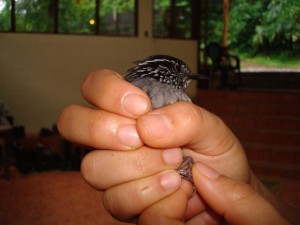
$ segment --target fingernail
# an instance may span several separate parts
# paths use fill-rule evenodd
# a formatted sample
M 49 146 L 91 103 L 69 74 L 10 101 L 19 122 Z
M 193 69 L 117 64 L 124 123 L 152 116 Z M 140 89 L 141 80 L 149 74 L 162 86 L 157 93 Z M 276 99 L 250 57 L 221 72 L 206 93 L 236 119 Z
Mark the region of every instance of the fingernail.
M 119 139 L 121 143 L 131 148 L 137 148 L 141 146 L 143 144 L 139 137 L 138 133 L 136 129 L 136 126 L 131 124 L 127 124 L 129 125 L 123 125 L 118 128 L 117 134 Z
M 206 177 L 210 179 L 217 179 L 220 175 L 216 170 L 206 165 L 199 162 L 195 163 L 194 165 L 198 172 L 199 172 L 205 176 Z
M 148 133 L 149 136 L 153 138 L 162 138 L 168 135 L 170 132 L 172 128 L 172 124 L 169 118 L 162 114 L 149 114 L 143 117 L 142 117 L 141 121 L 143 124 Z
M 175 149 L 170 149 L 164 150 L 162 156 L 163 154 L 163 158 L 166 164 L 172 166 L 179 165 L 181 163 L 182 159 L 182 150 L 179 148 L 173 148 Z
M 168 172 L 161 177 L 160 179 L 160 183 L 161 185 L 164 189 L 169 191 L 177 189 L 181 184 L 181 179 L 179 175 L 176 171 L 170 171 L 172 172 Z
M 148 106 L 148 102 L 146 98 L 144 96 L 133 93 L 128 93 L 123 99 L 122 103 L 125 110 L 126 111 L 133 115 L 138 116 L 142 115 L 147 112 Z

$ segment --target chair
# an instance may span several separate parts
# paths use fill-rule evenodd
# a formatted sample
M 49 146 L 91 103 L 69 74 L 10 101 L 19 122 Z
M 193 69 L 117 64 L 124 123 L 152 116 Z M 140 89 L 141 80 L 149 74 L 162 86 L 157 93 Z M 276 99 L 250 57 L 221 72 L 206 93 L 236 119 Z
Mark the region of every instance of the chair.
M 213 42 L 209 44 L 206 46 L 205 51 L 208 57 L 212 60 L 211 80 L 212 84 L 213 82 L 215 72 L 220 71 L 221 73 L 221 88 L 226 88 L 228 85 L 228 71 L 232 72 L 236 74 L 238 79 L 238 87 L 242 87 L 242 82 L 240 68 L 240 60 L 238 56 L 237 55 L 233 55 L 228 53 L 226 48 L 222 48 L 218 43 Z

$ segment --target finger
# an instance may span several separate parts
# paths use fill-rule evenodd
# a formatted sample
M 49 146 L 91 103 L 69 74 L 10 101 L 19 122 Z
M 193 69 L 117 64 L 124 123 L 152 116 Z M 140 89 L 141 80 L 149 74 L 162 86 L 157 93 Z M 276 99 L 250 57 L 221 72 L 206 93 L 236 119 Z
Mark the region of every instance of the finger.
M 103 201 L 106 208 L 113 216 L 121 220 L 126 220 L 142 212 L 145 208 L 170 194 L 180 187 L 181 179 L 179 175 L 176 171 L 172 170 L 167 170 L 151 176 L 144 178 L 136 180 L 113 187 L 107 190 L 104 195 Z
M 168 169 L 175 169 L 180 165 L 182 158 L 182 152 L 180 148 L 161 150 L 153 150 L 147 147 L 143 147 L 133 151 L 103 151 L 105 150 L 91 152 L 82 160 L 81 169 L 82 173 L 85 180 L 96 189 L 105 189 L 133 180 L 149 176 L 157 173 L 160 171 Z
M 220 176 L 215 170 L 202 163 L 196 163 L 193 167 L 193 175 L 195 184 L 198 191 L 212 209 L 220 215 L 230 224 L 252 225 L 259 224 L 277 224 L 279 225 L 288 224 L 286 220 L 282 217 L 279 214 L 273 207 L 273 206 L 252 189 L 250 185 L 242 182 L 230 179 L 224 176 Z
M 200 225 L 198 224 L 205 225 L 217 225 L 224 224 L 223 218 L 219 215 L 215 213 L 215 212 L 208 208 L 209 209 L 203 210 L 205 211 L 200 212 L 192 218 L 185 223 L 188 225 Z
M 247 159 L 242 147 L 237 139 L 220 118 L 202 108 L 187 102 L 177 102 L 177 103 L 155 110 L 141 117 L 137 121 L 137 130 L 142 141 L 147 145 L 152 147 L 161 148 L 183 146 L 184 154 L 192 156 L 195 161 L 200 161 L 211 165 L 228 176 L 248 181 L 249 177 L 248 168 Z M 237 168 L 233 171 L 233 165 Z
M 205 202 L 197 192 L 190 200 L 189 198 L 187 209 L 186 219 L 188 220 L 194 217 L 202 212 L 206 210 L 207 206 Z
M 184 223 L 188 200 L 193 192 L 191 186 L 187 181 L 183 181 L 181 188 L 174 193 L 170 195 L 158 202 L 152 205 L 144 211 L 142 213 L 139 218 L 139 224 L 145 225 L 160 224 L 166 224 L 183 225 Z
M 212 225 L 216 224 L 221 224 L 222 220 L 222 218 L 209 208 L 201 196 L 197 193 L 196 195 L 189 199 L 187 209 L 186 217 L 187 224 L 191 225 L 202 224 L 207 224 Z
M 155 110 L 138 119 L 138 123 L 137 124 L 140 135 L 144 142 L 150 146 L 158 148 L 168 146 L 187 146 L 194 149 L 204 149 L 216 147 L 210 147 L 212 140 L 216 140 L 216 137 L 224 139 L 223 134 L 228 133 L 228 129 L 218 117 L 211 113 L 193 104 L 186 102 L 177 102 L 177 103 Z M 221 143 L 223 140 L 220 140 Z
M 92 208 L 92 210 L 87 213 L 86 216 L 92 214 L 90 215 L 96 216 L 97 214 L 97 217 L 95 217 L 100 219 L 99 224 L 112 225 L 131 225 L 128 223 L 124 223 L 120 221 L 118 221 L 114 218 L 112 216 L 104 207 L 103 204 L 99 204 L 99 200 L 100 198 L 100 202 L 103 198 L 103 192 L 100 192 L 96 194 L 98 195 L 91 195 L 90 197 L 93 196 L 97 198 L 97 200 L 93 201 L 89 201 L 91 200 L 87 199 L 90 208 Z M 91 224 L 86 221 L 84 221 L 83 224 Z M 91 193 L 93 194 L 93 192 Z M 79 223 L 80 225 L 80 222 Z
M 124 150 L 135 149 L 143 145 L 136 130 L 136 121 L 119 115 L 100 110 L 93 109 L 77 105 L 73 105 L 66 108 L 60 115 L 58 121 L 58 128 L 61 134 L 69 141 L 100 149 L 113 149 Z
M 110 70 L 99 70 L 94 72 L 93 72 L 86 77 L 82 85 L 82 93 L 85 99 L 92 104 L 99 108 L 128 117 L 132 118 L 136 118 L 139 116 L 144 114 L 150 110 L 151 106 L 150 100 L 146 94 L 140 89 L 122 79 L 120 75 Z

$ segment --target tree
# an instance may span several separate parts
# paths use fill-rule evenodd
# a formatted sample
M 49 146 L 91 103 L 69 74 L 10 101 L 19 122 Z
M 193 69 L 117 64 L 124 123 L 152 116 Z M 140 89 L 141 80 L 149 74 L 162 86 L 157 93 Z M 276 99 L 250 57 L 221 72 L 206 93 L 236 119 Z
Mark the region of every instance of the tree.
M 54 22 L 53 18 L 51 18 L 49 11 L 50 1 L 48 0 L 34 0 L 30 1 L 26 0 L 19 0 L 15 2 L 16 6 L 16 12 L 15 10 L 16 20 L 16 31 L 21 31 L 44 32 L 53 32 L 54 26 Z
M 271 1 L 268 3 L 267 10 L 263 12 L 262 17 L 261 23 L 256 26 L 255 34 L 253 37 L 253 42 L 257 45 L 262 48 L 270 48 L 278 50 L 287 49 L 291 50 L 295 50 L 300 44 L 300 1 L 296 0 L 278 0 L 276 1 Z
M 251 0 L 236 0 L 231 2 L 229 27 L 230 33 L 229 39 L 231 46 L 237 47 L 241 50 L 254 51 L 263 51 L 267 53 L 285 50 L 291 51 L 300 49 L 300 4 L 299 0 L 263 0 L 259 1 Z
M 78 1 L 72 0 L 59 0 L 59 10 L 58 14 L 59 24 L 59 32 L 64 33 L 94 33 L 95 29 L 94 24 L 90 24 L 90 20 L 95 20 L 95 9 L 96 7 L 95 0 L 82 0 Z

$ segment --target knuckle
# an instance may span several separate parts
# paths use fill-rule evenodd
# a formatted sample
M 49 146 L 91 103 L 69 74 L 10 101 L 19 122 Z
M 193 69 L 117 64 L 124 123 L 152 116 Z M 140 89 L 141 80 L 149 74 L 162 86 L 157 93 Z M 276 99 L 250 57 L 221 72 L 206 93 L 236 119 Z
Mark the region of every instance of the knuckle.
M 102 130 L 102 126 L 104 125 L 101 117 L 99 116 L 94 116 L 96 117 L 91 117 L 89 123 L 88 122 L 87 132 L 88 138 L 91 144 L 92 143 L 98 143 L 100 139 L 99 135 L 100 135 Z
M 143 172 L 149 168 L 149 166 L 151 163 L 151 159 L 149 153 L 145 151 L 137 151 L 136 158 L 135 167 L 136 167 L 138 171 Z

